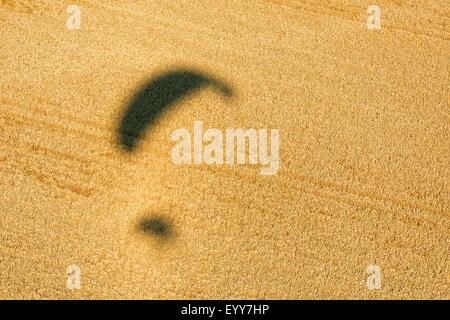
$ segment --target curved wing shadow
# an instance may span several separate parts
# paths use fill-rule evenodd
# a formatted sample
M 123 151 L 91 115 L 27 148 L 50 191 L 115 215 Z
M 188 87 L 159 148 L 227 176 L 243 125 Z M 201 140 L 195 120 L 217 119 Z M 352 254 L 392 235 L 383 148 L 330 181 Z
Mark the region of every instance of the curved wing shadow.
M 232 88 L 227 84 L 222 81 L 197 71 L 185 69 L 177 69 L 157 76 L 151 79 L 138 93 L 132 100 L 121 119 L 118 130 L 118 136 L 119 144 L 125 151 L 130 152 L 134 151 L 138 142 L 146 130 L 165 109 L 175 104 L 181 100 L 186 96 L 204 87 L 212 87 L 225 97 L 230 97 L 234 94 Z

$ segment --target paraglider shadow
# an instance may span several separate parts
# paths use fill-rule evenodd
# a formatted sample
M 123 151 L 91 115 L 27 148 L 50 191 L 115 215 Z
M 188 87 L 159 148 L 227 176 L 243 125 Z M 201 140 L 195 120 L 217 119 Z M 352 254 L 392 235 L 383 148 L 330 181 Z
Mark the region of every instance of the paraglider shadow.
M 124 113 L 120 116 L 117 131 L 117 142 L 121 149 L 128 153 L 135 152 L 139 143 L 143 138 L 145 133 L 166 110 L 181 102 L 186 97 L 202 89 L 211 88 L 217 92 L 223 97 L 228 98 L 233 96 L 233 90 L 227 83 L 204 72 L 186 68 L 177 68 L 156 75 L 150 78 L 138 91 L 132 98 L 125 108 Z M 166 243 L 175 238 L 176 234 L 173 224 L 167 217 L 159 215 L 141 219 L 136 226 L 136 231 L 140 234 L 156 239 L 158 243 Z

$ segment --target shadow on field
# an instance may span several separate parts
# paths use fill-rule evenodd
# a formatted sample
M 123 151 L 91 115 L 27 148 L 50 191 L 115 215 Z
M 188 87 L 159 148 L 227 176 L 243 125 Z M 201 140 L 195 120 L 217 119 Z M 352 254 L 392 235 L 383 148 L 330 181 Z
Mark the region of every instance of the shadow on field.
M 117 141 L 119 145 L 125 152 L 130 153 L 136 151 L 138 144 L 144 138 L 145 133 L 166 110 L 179 103 L 186 97 L 202 89 L 210 87 L 223 97 L 228 98 L 234 95 L 233 89 L 226 83 L 219 79 L 205 73 L 191 69 L 181 68 L 177 68 L 156 75 L 148 80 L 138 91 L 128 104 L 120 118 L 117 130 Z M 149 236 L 157 241 L 157 243 L 167 243 L 176 238 L 176 234 L 172 221 L 163 216 L 153 216 L 140 219 L 135 226 L 138 233 L 145 236 Z
M 168 219 L 164 217 L 160 216 L 155 216 L 148 218 L 144 218 L 139 221 L 137 225 L 137 231 L 145 235 L 151 236 L 159 240 L 167 241 L 175 237 L 174 228 L 172 222 Z
M 222 81 L 217 79 L 202 72 L 188 69 L 176 69 L 157 75 L 149 80 L 139 91 L 134 97 L 126 108 L 121 118 L 118 130 L 118 142 L 122 149 L 128 152 L 134 151 L 139 141 L 143 136 L 145 132 L 165 110 L 179 102 L 185 97 L 205 87 L 212 87 L 219 93 L 225 97 L 229 97 L 233 96 L 233 91 L 231 87 Z

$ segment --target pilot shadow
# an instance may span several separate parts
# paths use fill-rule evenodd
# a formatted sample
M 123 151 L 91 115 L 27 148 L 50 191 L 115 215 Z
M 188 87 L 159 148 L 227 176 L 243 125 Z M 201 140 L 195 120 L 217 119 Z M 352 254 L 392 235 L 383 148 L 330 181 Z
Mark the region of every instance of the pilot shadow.
M 161 216 L 154 216 L 140 219 L 137 224 L 136 229 L 139 233 L 144 235 L 149 236 L 159 241 L 164 242 L 174 239 L 176 235 L 172 221 L 165 217 Z

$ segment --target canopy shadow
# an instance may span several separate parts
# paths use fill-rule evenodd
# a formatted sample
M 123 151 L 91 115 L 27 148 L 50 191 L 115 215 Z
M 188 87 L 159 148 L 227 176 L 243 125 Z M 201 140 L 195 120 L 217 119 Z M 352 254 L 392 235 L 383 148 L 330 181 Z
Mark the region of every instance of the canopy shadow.
M 233 89 L 226 83 L 204 73 L 198 71 L 186 69 L 176 69 L 158 75 L 150 79 L 132 99 L 121 118 L 118 129 L 118 143 L 126 152 L 133 152 L 146 131 L 162 113 L 165 110 L 178 103 L 185 97 L 205 87 L 211 87 L 224 97 L 229 97 L 233 96 Z

